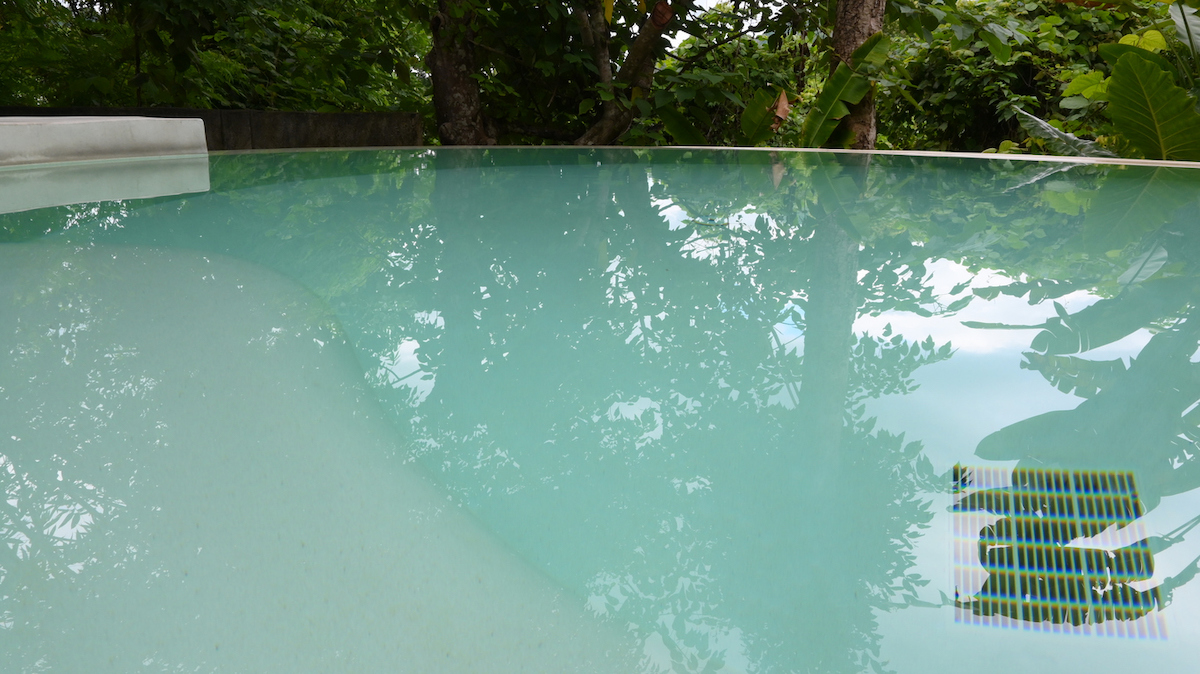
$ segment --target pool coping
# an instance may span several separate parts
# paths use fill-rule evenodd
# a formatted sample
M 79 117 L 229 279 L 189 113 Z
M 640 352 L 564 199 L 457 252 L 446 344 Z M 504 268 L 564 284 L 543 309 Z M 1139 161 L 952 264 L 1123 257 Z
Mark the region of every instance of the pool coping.
M 1094 157 L 1024 154 L 906 150 L 866 150 L 831 148 L 750 147 L 724 146 L 633 146 L 595 145 L 587 146 L 565 145 L 460 145 L 448 146 L 423 145 L 419 146 L 383 146 L 234 150 L 214 151 L 209 154 L 218 156 L 248 154 L 408 150 L 418 152 L 436 152 L 442 150 L 492 150 L 496 149 L 513 150 L 621 150 L 626 151 L 649 150 L 722 151 L 821 154 L 875 155 L 936 158 L 1001 159 L 1034 162 L 1050 162 L 1079 164 L 1124 165 L 1158 167 L 1200 168 L 1200 161 L 1159 160 L 1113 157 Z
M 79 165 L 204 156 L 227 156 L 249 154 L 390 151 L 400 150 L 428 153 L 441 151 L 480 150 L 536 150 L 540 151 L 593 150 L 652 151 L 669 150 L 716 152 L 723 151 L 812 154 L 874 155 L 925 158 L 953 158 L 1054 163 L 1068 163 L 1080 165 L 1122 165 L 1151 167 L 1200 169 L 1200 161 L 1158 160 L 1112 157 L 1097 157 L 914 150 L 864 150 L 836 148 L 689 146 L 631 146 L 609 145 L 578 146 L 574 145 L 457 145 L 453 146 L 419 145 L 389 146 L 282 148 L 273 148 L 209 151 L 205 153 L 183 153 L 152 155 L 130 155 L 36 162 L 17 164 L 0 164 L 0 174 L 51 165 Z

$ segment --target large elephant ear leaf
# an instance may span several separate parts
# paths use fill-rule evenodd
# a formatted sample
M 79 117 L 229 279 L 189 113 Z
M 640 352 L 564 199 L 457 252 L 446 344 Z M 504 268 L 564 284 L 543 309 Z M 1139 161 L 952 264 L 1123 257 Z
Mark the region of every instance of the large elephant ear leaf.
M 1099 45 L 1098 52 L 1105 62 L 1114 67 L 1121 58 L 1128 54 L 1132 54 L 1140 58 L 1151 62 L 1169 74 L 1173 72 L 1171 63 L 1160 55 L 1133 45 L 1113 43 Z M 1174 80 L 1174 74 L 1171 79 Z
M 1200 160 L 1200 115 L 1195 112 L 1195 102 L 1185 90 L 1175 85 L 1170 75 L 1155 64 L 1135 54 L 1125 54 L 1119 58 L 1114 68 L 1109 91 L 1110 101 L 1108 111 L 1117 130 L 1149 159 Z

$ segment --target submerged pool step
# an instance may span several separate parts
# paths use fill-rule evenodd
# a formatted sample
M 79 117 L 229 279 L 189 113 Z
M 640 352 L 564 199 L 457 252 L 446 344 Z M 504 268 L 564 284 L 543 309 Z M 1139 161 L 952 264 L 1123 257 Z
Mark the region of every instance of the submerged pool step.
M 156 197 L 177 194 L 207 191 L 209 187 L 207 154 L 204 125 L 200 119 L 168 119 L 141 117 L 0 117 L 0 214 L 75 203 Z

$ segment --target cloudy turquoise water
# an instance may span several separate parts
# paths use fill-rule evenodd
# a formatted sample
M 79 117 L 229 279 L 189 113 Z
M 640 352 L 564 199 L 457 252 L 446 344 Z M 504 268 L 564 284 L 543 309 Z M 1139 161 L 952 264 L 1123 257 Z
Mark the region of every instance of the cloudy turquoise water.
M 145 200 L 84 204 L 0 216 L 0 476 L 8 499 L 0 517 L 0 652 L 24 671 L 417 671 L 938 672 L 967 665 L 979 672 L 1185 667 L 1196 631 L 1198 538 L 1178 529 L 1200 514 L 1195 456 L 1197 253 L 1200 173 L 1193 169 L 806 153 L 506 150 L 224 154 L 210 159 L 210 192 Z M 1140 517 L 1073 521 L 1053 537 L 1017 538 L 983 550 L 1107 550 L 1100 559 L 1152 548 L 1153 570 L 1140 577 L 1039 567 L 1036 575 L 1094 588 L 1074 615 L 1021 617 L 1027 605 L 1064 605 L 1066 595 L 1038 585 L 1002 597 L 1008 615 L 980 615 L 981 579 L 1004 571 L 980 562 L 982 528 L 1062 518 L 1052 504 L 970 511 L 954 504 L 983 485 L 953 478 L 956 463 L 999 475 L 1133 474 Z M 1150 610 L 1106 617 L 1113 596 L 1134 589 L 1158 597 Z

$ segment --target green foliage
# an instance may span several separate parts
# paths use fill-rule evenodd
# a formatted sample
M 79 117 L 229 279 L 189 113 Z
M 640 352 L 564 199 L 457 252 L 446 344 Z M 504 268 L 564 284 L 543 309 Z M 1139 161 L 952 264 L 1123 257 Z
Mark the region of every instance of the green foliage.
M 1157 52 L 1166 48 L 1167 44 L 1165 38 L 1158 30 L 1147 30 L 1140 34 L 1131 34 L 1120 37 L 1119 44 L 1133 46 L 1151 52 Z
M 747 103 L 746 107 L 740 118 L 744 144 L 755 145 L 766 141 L 770 137 L 774 120 L 773 104 L 778 96 L 771 91 L 760 88 Z
M 1081 139 L 1070 133 L 1065 132 L 1017 107 L 1018 117 L 1022 126 L 1030 136 L 1045 141 L 1048 147 L 1058 154 L 1077 156 L 1102 157 L 1116 157 L 1113 153 L 1105 149 L 1094 142 Z
M 6 38 L 0 42 L 0 105 L 101 106 L 159 105 L 297 110 L 357 110 L 422 109 L 428 98 L 428 81 L 419 73 L 420 59 L 428 48 L 428 36 L 405 11 L 384 0 L 286 0 L 282 2 L 211 0 L 182 4 L 160 0 L 60 3 L 53 0 L 4 0 L 0 2 L 0 22 Z
M 613 105 L 636 108 L 637 117 L 620 142 L 631 144 L 822 146 L 845 142 L 837 127 L 850 106 L 874 90 L 883 148 L 1034 151 L 1188 157 L 1196 121 L 1182 102 L 1197 86 L 1198 19 L 1192 7 L 1136 1 L 1105 9 L 1041 0 L 964 4 L 899 0 L 891 5 L 887 37 L 873 37 L 849 63 L 833 67 L 829 41 L 833 2 L 786 8 L 767 3 L 722 4 L 704 11 L 680 4 L 666 35 L 691 35 L 673 47 L 663 38 L 655 47 L 656 71 L 649 91 L 623 83 L 604 85 L 580 25 L 580 4 L 564 1 L 465 0 L 447 6 L 471 18 L 472 44 L 489 132 L 502 143 L 571 142 Z M 428 27 L 436 12 L 431 0 L 401 4 L 386 0 L 203 0 L 183 6 L 164 0 L 61 2 L 54 0 L 0 0 L 0 105 L 150 105 L 297 110 L 421 110 L 431 119 L 430 84 L 422 59 L 431 46 Z M 612 67 L 619 69 L 646 17 L 648 4 L 634 0 L 594 1 L 610 33 Z M 1132 91 L 1127 67 L 1110 105 L 1117 62 L 1133 53 L 1173 79 L 1159 93 Z M 1151 113 L 1157 118 L 1169 107 L 1179 126 L 1149 126 L 1179 140 L 1179 148 L 1153 144 L 1146 133 L 1120 130 Z M 1018 107 L 1046 124 L 1018 120 Z M 1139 94 L 1144 100 L 1137 113 L 1130 106 Z
M 1117 127 L 1139 151 L 1149 158 L 1160 159 L 1200 160 L 1200 116 L 1195 109 L 1196 103 L 1184 89 L 1174 85 L 1170 74 L 1151 61 L 1134 54 L 1126 54 L 1119 59 L 1114 69 L 1109 94 L 1109 113 Z
M 1149 61 L 1164 71 L 1171 72 L 1175 69 L 1168 60 L 1161 56 L 1145 49 L 1126 43 L 1108 44 L 1099 45 L 1097 50 L 1100 55 L 1109 66 L 1115 66 L 1119 59 L 1126 55 L 1132 54 L 1141 59 Z
M 804 106 L 815 94 L 810 88 L 819 85 L 823 63 L 810 56 L 813 44 L 808 36 L 781 33 L 754 36 L 747 34 L 748 22 L 740 19 L 727 7 L 720 6 L 697 19 L 705 22 L 705 29 L 686 39 L 660 63 L 654 79 L 655 89 L 649 100 L 653 110 L 636 121 L 624 141 L 630 144 L 687 144 L 675 132 L 683 118 L 711 145 L 753 145 L 765 143 L 775 146 L 794 145 L 799 131 L 799 115 L 793 113 L 772 131 L 777 120 L 770 110 L 781 92 L 786 92 L 791 105 Z M 744 124 L 751 121 L 763 122 L 757 127 L 767 129 L 756 136 L 747 132 Z
M 870 91 L 870 82 L 863 76 L 856 73 L 844 63 L 839 63 L 834 72 L 825 85 L 806 118 L 801 133 L 800 143 L 805 146 L 816 147 L 825 144 L 837 127 L 840 119 L 850 113 L 847 105 L 857 104 Z
M 595 86 L 598 71 L 592 53 L 584 41 L 579 21 L 570 3 L 557 0 L 549 2 L 472 0 L 461 4 L 474 17 L 472 26 L 481 101 L 496 138 L 502 144 L 535 144 L 547 142 L 568 142 L 582 134 L 591 120 L 598 116 L 605 102 L 617 98 L 629 103 L 632 92 L 625 88 L 613 90 Z M 625 2 L 613 5 L 608 27 L 615 34 L 614 55 L 622 56 L 634 37 L 628 28 L 636 7 Z
M 1098 69 L 1079 74 L 1067 84 L 1061 106 L 1069 109 L 1100 108 L 1112 120 L 1112 135 L 1106 142 L 1127 156 L 1142 156 L 1154 159 L 1200 159 L 1200 114 L 1196 113 L 1197 99 L 1177 83 L 1195 84 L 1199 63 L 1191 42 L 1190 16 L 1184 12 L 1187 7 L 1181 3 L 1172 8 L 1172 18 L 1176 19 L 1178 40 L 1170 39 L 1153 29 L 1122 36 L 1117 42 L 1099 45 L 1097 51 L 1110 68 L 1111 76 Z M 1082 145 L 1052 144 L 1051 149 L 1069 154 L 1084 154 Z M 1031 125 L 1046 124 L 1035 118 Z
M 850 113 L 848 106 L 857 104 L 871 91 L 872 85 L 869 75 L 880 69 L 886 63 L 890 41 L 881 33 L 876 33 L 868 38 L 851 56 L 851 64 L 841 62 L 827 81 L 805 118 L 799 141 L 800 146 L 814 147 L 823 146 L 833 138 L 841 119 Z
M 746 103 L 761 89 L 797 90 L 792 72 L 802 69 L 807 47 L 787 21 L 780 24 L 778 7 L 754 3 L 702 12 L 689 4 L 675 4 L 675 17 L 651 50 L 656 66 L 651 90 L 632 85 L 633 77 L 617 78 L 653 4 L 634 0 L 596 1 L 464 0 L 455 3 L 470 17 L 471 43 L 489 132 L 502 144 L 567 143 L 577 139 L 612 107 L 636 110 L 635 120 L 620 142 L 639 145 L 682 143 L 731 145 L 746 141 L 740 122 Z M 608 32 L 607 58 L 614 80 L 605 83 L 598 60 L 597 38 L 584 30 L 589 14 L 601 18 Z M 667 35 L 693 34 L 672 52 Z
M 696 126 L 674 107 L 668 106 L 662 108 L 657 111 L 658 116 L 662 119 L 665 130 L 669 133 L 676 142 L 681 145 L 708 145 L 707 139 L 696 127 Z
M 1056 123 L 1065 132 L 1109 133 L 1107 122 L 1093 106 L 1058 108 L 1061 83 L 1097 68 L 1097 45 L 1114 41 L 1151 21 L 1146 5 L 1132 4 L 1107 9 L 1038 0 L 1023 2 L 1008 0 L 994 3 L 944 4 L 939 2 L 903 7 L 895 23 L 909 32 L 896 34 L 893 55 L 908 81 L 882 81 L 878 100 L 880 131 L 890 148 L 976 150 L 998 147 L 1004 140 L 1024 142 L 1028 139 L 1015 115 L 1018 107 Z M 899 94 L 905 90 L 914 101 Z

